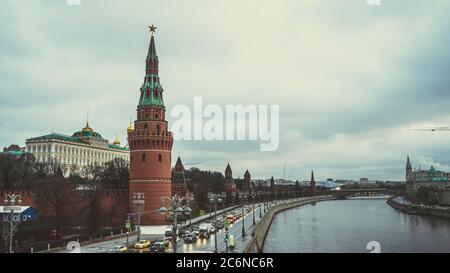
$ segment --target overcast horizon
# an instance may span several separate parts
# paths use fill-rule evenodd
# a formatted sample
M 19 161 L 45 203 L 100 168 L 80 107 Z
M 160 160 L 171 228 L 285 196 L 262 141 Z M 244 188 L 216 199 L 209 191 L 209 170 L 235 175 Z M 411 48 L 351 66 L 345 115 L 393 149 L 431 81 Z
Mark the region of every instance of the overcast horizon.
M 432 164 L 438 170 L 450 171 L 450 132 L 407 131 L 409 126 L 450 126 L 450 55 L 447 50 L 450 40 L 450 0 L 426 1 L 382 0 L 381 6 L 370 6 L 363 0 L 331 1 L 206 1 L 81 0 L 81 6 L 69 6 L 65 0 L 51 1 L 2 0 L 0 15 L 0 148 L 14 144 L 24 145 L 25 139 L 56 132 L 70 135 L 84 127 L 89 106 L 91 127 L 111 142 L 118 135 L 124 145 L 130 117 L 135 119 L 140 87 L 144 78 L 145 62 L 150 36 L 147 25 L 157 25 L 155 39 L 169 127 L 175 121 L 170 115 L 171 108 L 181 104 L 192 106 L 195 97 L 202 97 L 204 104 L 231 105 L 280 105 L 280 144 L 276 152 L 260 152 L 259 142 L 239 141 L 175 141 L 172 152 L 172 166 L 180 155 L 187 168 L 195 167 L 223 172 L 229 161 L 235 178 L 242 177 L 247 168 L 254 178 L 282 177 L 286 163 L 286 178 L 307 181 L 313 168 L 317 180 L 338 179 L 404 180 L 406 159 L 409 153 L 414 168 L 429 169 Z

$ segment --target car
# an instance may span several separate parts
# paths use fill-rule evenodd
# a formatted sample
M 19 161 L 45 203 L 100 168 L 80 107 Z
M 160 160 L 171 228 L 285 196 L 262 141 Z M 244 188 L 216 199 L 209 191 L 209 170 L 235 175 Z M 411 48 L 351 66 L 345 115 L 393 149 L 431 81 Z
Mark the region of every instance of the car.
M 183 238 L 187 235 L 191 233 L 191 230 L 189 229 L 188 229 L 184 230 L 184 231 L 180 233 L 181 238 Z
M 116 246 L 108 251 L 111 253 L 126 253 L 128 251 L 127 247 L 123 246 Z
M 191 233 L 187 235 L 186 236 L 184 239 L 184 243 L 188 244 L 189 243 L 195 243 L 197 240 L 197 236 L 193 233 Z
M 166 237 L 162 240 L 164 240 L 164 245 L 167 247 L 170 243 L 172 241 L 171 238 Z
M 171 230 L 167 230 L 165 233 L 165 237 L 172 238 L 173 234 L 173 231 Z
M 150 252 L 155 253 L 165 253 L 163 252 L 167 249 L 163 246 L 165 245 L 153 244 L 150 248 Z
M 191 231 L 191 230 L 187 228 L 182 228 L 184 229 L 180 229 L 178 233 L 180 237 L 186 236 L 185 235 L 186 233 L 190 233 Z
M 157 240 L 151 245 L 150 250 L 153 253 L 164 253 L 166 248 L 163 241 L 161 240 Z
M 194 230 L 193 232 L 192 230 L 192 234 L 196 235 L 194 236 L 199 236 L 200 232 L 198 230 Z
M 168 239 L 166 242 L 165 237 L 164 239 L 160 239 L 156 240 L 153 244 L 154 245 L 164 246 L 164 248 L 168 246 L 169 242 Z
M 209 239 L 209 235 L 211 232 L 212 225 L 209 223 L 203 223 L 200 225 L 200 229 L 198 230 L 200 239 Z
M 216 231 L 216 229 L 214 225 L 213 225 L 210 230 L 210 233 L 215 233 Z
M 199 230 L 199 226 L 197 225 L 192 225 L 191 227 L 191 231 L 196 231 L 197 230 L 198 231 Z
M 138 249 L 142 249 L 149 248 L 150 246 L 150 241 L 146 240 L 140 240 L 139 242 L 135 244 L 135 248 Z

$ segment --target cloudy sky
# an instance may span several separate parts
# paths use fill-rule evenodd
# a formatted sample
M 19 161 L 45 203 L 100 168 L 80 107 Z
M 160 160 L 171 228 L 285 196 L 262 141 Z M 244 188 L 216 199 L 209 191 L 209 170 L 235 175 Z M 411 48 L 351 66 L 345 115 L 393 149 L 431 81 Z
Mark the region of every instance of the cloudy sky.
M 223 171 L 228 160 L 236 176 L 242 176 L 247 167 L 256 178 L 281 177 L 286 162 L 286 178 L 306 180 L 312 168 L 319 179 L 336 178 L 403 179 L 406 155 L 411 155 L 414 167 L 428 168 L 432 164 L 442 170 L 450 170 L 450 132 L 416 132 L 407 130 L 407 126 L 450 126 L 450 53 L 450 0 L 381 0 L 381 6 L 368 6 L 365 0 L 330 1 L 308 0 L 276 1 L 265 0 L 245 1 L 232 0 L 218 1 L 81 0 L 81 6 L 70 6 L 63 0 L 0 0 L 0 147 L 15 143 L 24 145 L 25 139 L 53 132 L 70 134 L 83 127 L 86 119 L 86 108 L 90 107 L 90 125 L 106 138 L 113 139 L 117 133 L 124 143 L 129 119 L 134 116 L 144 72 L 144 63 L 149 41 L 148 24 L 157 24 L 156 43 L 169 122 L 174 123 L 169 110 L 181 103 L 192 107 L 194 97 L 202 97 L 205 104 L 280 105 L 280 146 L 276 152 L 260 152 L 258 142 L 238 142 L 176 141 L 172 153 L 196 167 Z

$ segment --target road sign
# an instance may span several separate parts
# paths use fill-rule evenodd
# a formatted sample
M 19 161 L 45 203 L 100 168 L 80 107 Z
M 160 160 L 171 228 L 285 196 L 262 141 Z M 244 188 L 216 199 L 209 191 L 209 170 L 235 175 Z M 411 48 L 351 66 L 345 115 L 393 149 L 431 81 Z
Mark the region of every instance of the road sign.
M 20 206 L 4 206 L 3 209 L 4 212 L 9 212 L 14 211 L 12 212 L 21 211 L 22 207 Z
M 131 226 L 131 224 L 130 220 L 127 220 L 125 224 L 125 228 L 128 230 L 130 230 Z

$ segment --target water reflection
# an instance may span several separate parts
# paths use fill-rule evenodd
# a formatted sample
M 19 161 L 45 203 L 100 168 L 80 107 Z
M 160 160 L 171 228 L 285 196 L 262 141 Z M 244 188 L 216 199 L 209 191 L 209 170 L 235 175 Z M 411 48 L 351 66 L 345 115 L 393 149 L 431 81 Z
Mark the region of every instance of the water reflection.
M 387 205 L 385 199 L 353 199 L 334 201 L 320 202 L 314 205 L 308 205 L 294 209 L 285 211 L 276 215 L 268 234 L 265 244 L 265 252 L 369 252 L 366 248 L 368 241 L 380 241 L 382 252 L 450 252 L 450 220 L 439 218 L 405 214 L 398 211 Z

